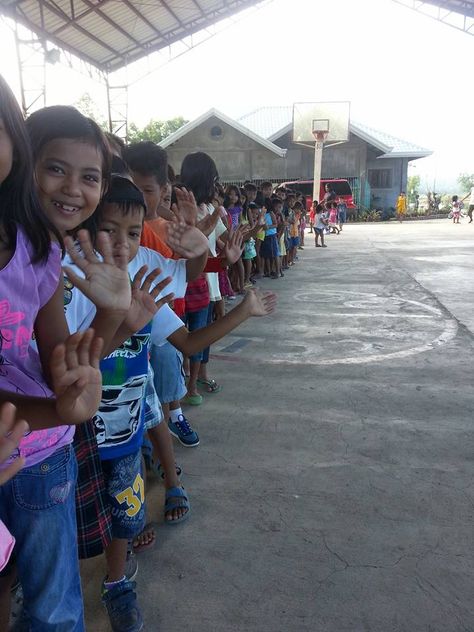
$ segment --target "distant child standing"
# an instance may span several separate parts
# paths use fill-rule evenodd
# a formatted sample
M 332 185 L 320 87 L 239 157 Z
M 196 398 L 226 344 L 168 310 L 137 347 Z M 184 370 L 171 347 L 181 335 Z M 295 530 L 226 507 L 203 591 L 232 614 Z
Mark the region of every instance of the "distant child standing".
M 398 197 L 396 204 L 396 209 L 397 217 L 400 223 L 402 223 L 402 222 L 405 217 L 407 209 L 407 205 L 406 196 L 404 191 L 402 191 Z
M 453 195 L 455 196 L 452 196 L 452 211 L 453 223 L 457 223 L 458 224 L 460 223 L 461 209 L 461 203 L 457 195 Z
M 265 276 L 273 278 L 278 278 L 278 263 L 277 259 L 280 254 L 277 239 L 277 224 L 275 214 L 272 210 L 267 209 L 265 215 L 265 239 L 261 247 L 261 255 L 265 262 Z
M 347 219 L 347 206 L 342 198 L 339 197 L 337 201 L 337 219 L 339 226 L 339 230 L 342 231 L 343 229 L 343 225 L 346 223 Z
M 324 206 L 320 204 L 316 205 L 315 220 L 315 247 L 327 247 L 324 242 L 324 233 L 328 223 L 324 210 Z M 321 244 L 317 243 L 320 239 Z
M 331 232 L 334 233 L 339 234 L 339 229 L 337 225 L 337 203 L 332 201 L 329 205 L 329 212 L 328 225 Z

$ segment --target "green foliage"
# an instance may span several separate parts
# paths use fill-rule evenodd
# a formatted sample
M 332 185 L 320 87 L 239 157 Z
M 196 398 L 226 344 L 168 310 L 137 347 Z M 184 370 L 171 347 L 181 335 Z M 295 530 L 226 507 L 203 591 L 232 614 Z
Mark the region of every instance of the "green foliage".
M 359 213 L 358 218 L 359 221 L 372 222 L 376 222 L 381 220 L 382 216 L 382 212 L 377 210 L 364 209 Z
M 188 122 L 181 116 L 171 119 L 162 121 L 153 119 L 148 122 L 143 128 L 139 128 L 136 124 L 130 123 L 128 127 L 128 142 L 150 141 L 158 143 L 174 132 Z
M 474 173 L 471 174 L 463 173 L 458 176 L 457 181 L 458 183 L 461 187 L 464 192 L 469 192 L 474 185 Z
M 98 106 L 89 93 L 85 92 L 74 104 L 74 107 L 80 111 L 83 115 L 94 120 L 104 131 L 108 131 L 108 125 L 105 119 L 100 115 Z
M 407 194 L 408 202 L 415 203 L 416 199 L 416 195 L 419 195 L 420 191 L 419 191 L 421 180 L 420 175 L 413 175 L 408 177 L 407 186 Z

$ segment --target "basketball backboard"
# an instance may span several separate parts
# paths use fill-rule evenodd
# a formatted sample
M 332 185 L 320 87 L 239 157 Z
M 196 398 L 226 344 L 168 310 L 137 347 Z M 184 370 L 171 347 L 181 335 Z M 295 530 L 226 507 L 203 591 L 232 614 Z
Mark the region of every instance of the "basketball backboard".
M 324 102 L 302 103 L 295 103 L 293 107 L 293 142 L 314 142 L 315 138 L 313 131 L 324 131 L 328 133 L 324 142 L 330 142 L 347 141 L 349 137 L 350 102 L 340 101 L 342 102 Z

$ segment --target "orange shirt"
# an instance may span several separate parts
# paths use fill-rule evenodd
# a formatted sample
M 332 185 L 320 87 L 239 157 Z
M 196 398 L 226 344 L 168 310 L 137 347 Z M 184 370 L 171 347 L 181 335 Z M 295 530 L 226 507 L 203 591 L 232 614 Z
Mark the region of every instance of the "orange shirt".
M 158 252 L 166 258 L 180 258 L 178 257 L 174 257 L 174 254 L 170 247 L 167 245 L 162 237 L 165 227 L 163 226 L 160 231 L 154 223 L 161 221 L 166 223 L 166 220 L 160 218 L 153 220 L 144 222 L 141 238 L 141 245 L 149 248 Z

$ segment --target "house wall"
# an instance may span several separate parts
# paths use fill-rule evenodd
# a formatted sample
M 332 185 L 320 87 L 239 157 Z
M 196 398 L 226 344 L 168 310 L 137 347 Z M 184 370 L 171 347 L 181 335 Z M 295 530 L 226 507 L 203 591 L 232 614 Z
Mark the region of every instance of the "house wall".
M 389 170 L 391 174 L 390 186 L 380 188 L 373 186 L 370 188 L 371 194 L 371 204 L 372 208 L 395 208 L 398 195 L 402 190 L 406 192 L 407 188 L 407 181 L 408 159 L 404 158 L 377 158 L 374 152 L 369 149 L 367 163 L 367 178 L 370 178 L 370 171 L 375 170 Z
M 287 164 L 285 158 L 281 158 L 252 139 L 215 117 L 211 117 L 166 149 L 169 161 L 175 170 L 179 174 L 182 161 L 187 154 L 196 151 L 202 151 L 210 155 L 215 161 L 222 181 L 235 181 L 272 178 L 287 179 Z M 214 126 L 219 126 L 223 133 L 221 138 L 216 139 L 211 136 L 211 131 Z

